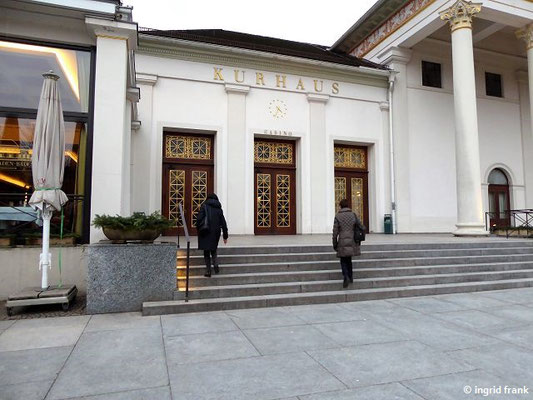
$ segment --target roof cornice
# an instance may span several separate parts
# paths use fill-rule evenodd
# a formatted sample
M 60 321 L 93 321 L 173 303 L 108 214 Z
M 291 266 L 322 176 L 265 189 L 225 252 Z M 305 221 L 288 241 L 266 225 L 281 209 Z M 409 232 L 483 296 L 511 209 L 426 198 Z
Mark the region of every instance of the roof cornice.
M 158 36 L 146 35 L 139 32 L 139 46 L 136 52 L 140 54 L 145 54 L 191 61 L 238 67 L 247 67 L 253 69 L 276 72 L 281 70 L 298 75 L 306 75 L 354 83 L 358 83 L 381 87 L 386 87 L 390 72 L 386 70 L 375 69 L 366 67 L 359 67 L 309 59 L 239 48 Z
M 334 43 L 331 47 L 331 49 L 338 50 L 347 53 L 352 49 L 359 44 L 390 17 L 410 0 L 378 0 L 367 12 Z

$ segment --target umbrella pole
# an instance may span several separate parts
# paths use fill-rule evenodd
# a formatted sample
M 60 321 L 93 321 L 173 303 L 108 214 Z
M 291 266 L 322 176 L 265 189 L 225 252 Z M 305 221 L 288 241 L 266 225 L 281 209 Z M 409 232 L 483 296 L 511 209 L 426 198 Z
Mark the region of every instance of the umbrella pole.
M 52 210 L 45 204 L 43 204 L 43 210 L 42 214 L 43 220 L 43 229 L 42 248 L 42 252 L 40 255 L 40 266 L 42 274 L 42 281 L 41 288 L 44 290 L 48 289 L 48 269 L 50 268 L 51 260 L 51 255 L 49 251 L 50 227 L 50 222 L 52 214 Z

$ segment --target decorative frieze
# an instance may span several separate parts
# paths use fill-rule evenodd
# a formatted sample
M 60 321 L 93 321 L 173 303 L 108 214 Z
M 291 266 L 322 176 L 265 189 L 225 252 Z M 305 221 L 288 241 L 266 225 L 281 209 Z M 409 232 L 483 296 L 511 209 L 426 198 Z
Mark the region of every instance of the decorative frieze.
M 452 7 L 439 13 L 441 19 L 445 21 L 449 21 L 451 30 L 453 32 L 459 29 L 465 28 L 472 29 L 472 17 L 481 11 L 481 3 L 475 3 L 468 1 L 462 0 L 458 0 Z
M 380 43 L 406 23 L 435 1 L 436 0 L 411 0 L 397 12 L 389 18 L 381 25 L 377 28 L 350 52 L 351 54 L 357 57 L 362 57 L 374 48 Z
M 530 23 L 523 28 L 517 31 L 516 35 L 518 39 L 522 39 L 526 44 L 528 50 L 532 48 L 533 48 L 533 23 Z

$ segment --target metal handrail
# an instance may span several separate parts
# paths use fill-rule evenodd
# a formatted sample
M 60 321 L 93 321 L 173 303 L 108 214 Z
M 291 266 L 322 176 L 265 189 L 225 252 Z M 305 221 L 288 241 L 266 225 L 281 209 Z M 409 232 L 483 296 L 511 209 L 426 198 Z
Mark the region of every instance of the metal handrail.
M 185 216 L 182 205 L 183 204 L 179 203 L 179 211 L 182 223 L 184 229 L 185 237 L 187 244 L 186 268 L 186 285 L 185 298 L 185 302 L 188 302 L 189 298 L 189 286 L 190 264 L 190 238 L 188 230 Z
M 496 229 L 505 230 L 507 239 L 508 237 L 509 239 L 510 233 L 518 229 L 524 229 L 529 232 L 530 230 L 533 231 L 533 209 L 520 209 L 516 210 L 507 210 L 500 212 L 485 212 L 485 225 L 486 229 L 492 232 Z M 490 225 L 490 221 L 493 217 L 500 219 L 504 219 L 509 221 L 509 224 L 505 226 Z M 500 218 L 503 214 L 504 218 Z

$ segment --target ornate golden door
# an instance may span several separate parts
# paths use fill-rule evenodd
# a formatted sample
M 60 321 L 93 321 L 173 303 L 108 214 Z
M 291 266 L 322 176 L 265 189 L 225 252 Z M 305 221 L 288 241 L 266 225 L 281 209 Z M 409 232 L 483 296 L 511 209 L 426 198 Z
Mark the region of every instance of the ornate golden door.
M 368 230 L 368 182 L 367 159 L 367 151 L 366 147 L 342 145 L 334 145 L 335 185 L 335 210 L 339 211 L 339 201 L 347 198 L 350 202 L 352 210 L 356 213 Z
M 275 141 L 263 139 L 257 139 L 254 146 L 255 172 L 255 183 L 254 187 L 255 199 L 255 211 L 254 215 L 255 221 L 255 234 L 296 234 L 295 197 L 295 161 L 294 142 L 286 141 Z
M 164 235 L 181 235 L 185 232 L 179 215 L 179 204 L 182 204 L 190 235 L 196 235 L 196 217 L 201 205 L 205 201 L 207 194 L 213 191 L 213 137 L 206 136 L 169 132 L 164 134 L 163 158 L 162 214 L 171 220 L 175 221 L 174 227 L 166 231 Z

